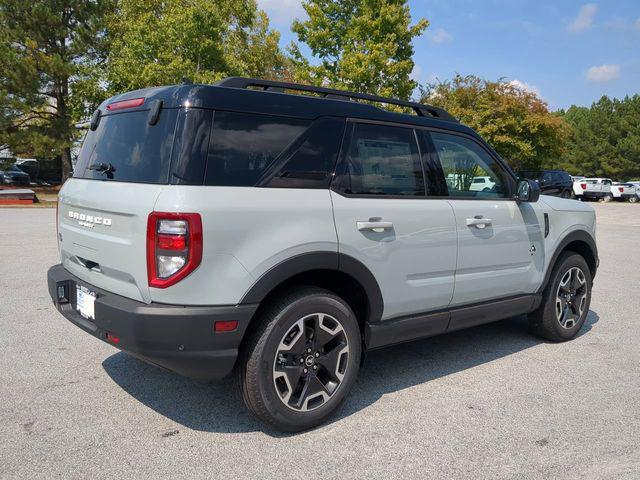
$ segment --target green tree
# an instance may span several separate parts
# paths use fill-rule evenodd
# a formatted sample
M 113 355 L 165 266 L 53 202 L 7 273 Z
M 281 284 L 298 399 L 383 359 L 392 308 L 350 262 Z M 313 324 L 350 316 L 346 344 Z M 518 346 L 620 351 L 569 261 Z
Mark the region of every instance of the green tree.
M 421 101 L 444 108 L 461 121 L 475 130 L 493 146 L 495 150 L 517 170 L 547 168 L 559 165 L 570 129 L 560 116 L 550 112 L 546 104 L 536 93 L 521 88 L 503 79 L 496 81 L 489 81 L 473 76 L 456 75 L 452 80 L 428 85 L 422 88 Z
M 572 173 L 588 176 L 609 177 L 621 180 L 640 177 L 640 94 L 620 100 L 604 96 L 589 108 L 573 106 L 561 114 L 573 129 L 569 140 L 568 149 L 563 166 Z
M 14 153 L 50 159 L 61 159 L 64 178 L 71 170 L 70 148 L 77 133 L 73 126 L 75 122 L 86 116 L 98 90 L 93 70 L 104 58 L 104 16 L 113 4 L 108 0 L 0 0 L 0 144 Z
M 306 44 L 319 64 L 315 65 L 303 57 L 298 45 L 294 44 L 290 47 L 294 64 L 294 74 L 297 79 L 311 83 L 406 99 L 410 97 L 417 84 L 409 76 L 414 67 L 412 39 L 422 34 L 428 25 L 427 20 L 421 19 L 413 26 L 407 0 L 304 0 L 303 6 L 309 18 L 303 21 L 294 21 L 292 29 L 297 35 L 300 42 Z
M 286 58 L 278 47 L 279 33 L 270 29 L 266 14 L 258 10 L 255 0 L 119 0 L 117 9 L 109 18 L 110 53 L 107 64 L 106 79 L 110 92 L 118 92 L 158 85 L 180 83 L 185 77 L 197 83 L 209 83 L 230 75 L 246 75 L 270 78 L 276 77 L 286 64 Z

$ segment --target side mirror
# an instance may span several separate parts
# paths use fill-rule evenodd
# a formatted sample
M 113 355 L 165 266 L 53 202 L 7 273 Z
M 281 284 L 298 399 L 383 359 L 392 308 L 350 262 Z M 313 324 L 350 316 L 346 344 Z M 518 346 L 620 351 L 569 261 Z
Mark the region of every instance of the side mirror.
M 527 179 L 523 179 L 518 181 L 517 188 L 517 192 L 515 197 L 517 201 L 522 202 L 537 202 L 539 198 L 540 194 L 540 188 L 538 183 L 532 180 Z

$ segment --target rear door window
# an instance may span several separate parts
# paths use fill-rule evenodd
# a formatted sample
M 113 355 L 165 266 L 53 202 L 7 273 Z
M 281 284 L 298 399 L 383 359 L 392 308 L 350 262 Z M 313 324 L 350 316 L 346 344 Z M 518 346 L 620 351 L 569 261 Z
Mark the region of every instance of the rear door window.
M 360 195 L 425 196 L 425 187 L 422 166 L 419 156 L 415 135 L 413 129 L 374 124 L 357 124 L 353 126 L 353 131 L 345 162 L 346 169 L 343 187 L 344 193 Z
M 295 139 L 303 133 L 309 124 L 309 120 L 278 116 L 214 111 L 213 126 L 209 146 L 204 184 L 212 186 L 254 186 L 267 170 Z
M 147 183 L 167 183 L 168 181 L 173 140 L 177 114 L 177 109 L 163 109 L 156 124 L 151 126 L 148 121 L 149 112 L 145 110 L 107 115 L 102 116 L 96 130 L 87 133 L 74 170 L 74 177 L 79 178 L 113 181 Z

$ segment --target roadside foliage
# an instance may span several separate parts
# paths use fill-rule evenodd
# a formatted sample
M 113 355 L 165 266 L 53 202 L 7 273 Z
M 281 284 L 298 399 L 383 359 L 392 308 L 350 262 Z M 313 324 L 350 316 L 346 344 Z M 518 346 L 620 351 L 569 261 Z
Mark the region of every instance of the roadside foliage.
M 279 46 L 280 33 L 270 28 L 268 16 L 251 0 L 0 0 L 0 151 L 62 166 L 63 179 L 69 175 L 72 165 L 72 150 L 85 132 L 76 125 L 87 121 L 95 107 L 108 96 L 129 90 L 187 81 L 211 83 L 227 76 L 246 76 L 294 81 L 405 99 L 412 97 L 418 85 L 410 76 L 415 66 L 413 40 L 423 34 L 430 23 L 423 18 L 412 21 L 408 0 L 302 0 L 306 17 L 292 22 L 291 30 L 298 36 L 285 53 Z M 473 76 L 456 75 L 452 80 L 421 86 L 421 100 L 444 108 L 477 131 L 516 169 L 564 168 L 574 174 L 611 177 L 622 180 L 640 177 L 640 95 L 620 100 L 604 97 L 588 108 L 573 106 L 566 111 L 552 112 L 538 94 L 503 79 L 492 81 Z
M 113 4 L 108 0 L 97 0 L 89 2 L 81 0 L 34 1 L 14 0 L 0 0 L 0 148 L 9 149 L 13 154 L 48 159 L 56 159 L 62 163 L 63 176 L 67 176 L 71 170 L 71 145 L 78 135 L 72 124 L 87 115 L 86 105 L 98 100 L 96 72 L 105 56 L 105 14 Z
M 106 82 L 110 93 L 114 93 L 152 86 L 174 84 L 187 80 L 196 83 L 212 83 L 227 76 L 242 75 L 269 78 L 277 77 L 286 65 L 286 59 L 279 47 L 279 33 L 269 29 L 268 18 L 264 12 L 258 11 L 255 0 L 124 0 L 120 0 L 115 9 L 107 18 L 110 40 L 110 49 L 106 65 Z
M 300 43 L 305 44 L 311 51 L 313 57 L 319 60 L 319 65 L 303 55 L 298 44 L 292 44 L 290 49 L 293 59 L 296 79 L 308 83 L 404 99 L 408 99 L 417 85 L 410 75 L 414 67 L 412 40 L 423 33 L 428 26 L 427 19 L 419 19 L 413 26 L 407 0 L 304 0 L 303 6 L 308 16 L 306 20 L 293 22 L 292 29 L 297 35 Z
M 552 168 L 558 165 L 564 153 L 564 146 L 570 133 L 569 127 L 561 117 L 549 111 L 547 104 L 534 92 L 522 88 L 503 79 L 496 81 L 489 81 L 472 75 L 466 76 L 457 75 L 451 80 L 426 85 L 422 88 L 421 101 L 444 108 L 463 123 L 474 129 L 487 140 L 504 159 L 508 161 L 514 170 L 537 170 L 543 168 Z
M 572 173 L 595 177 L 606 177 L 623 180 L 640 179 L 640 94 L 618 100 L 604 96 L 589 107 L 581 107 L 573 106 L 561 114 L 571 128 L 571 134 L 568 141 L 567 152 L 562 166 Z

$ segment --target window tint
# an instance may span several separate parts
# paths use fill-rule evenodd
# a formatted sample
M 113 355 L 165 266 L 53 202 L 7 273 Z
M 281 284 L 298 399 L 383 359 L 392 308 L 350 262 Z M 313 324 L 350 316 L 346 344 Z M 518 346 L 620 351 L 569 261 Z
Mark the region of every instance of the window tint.
M 329 118 L 322 118 L 313 122 L 303 137 L 296 141 L 293 147 L 270 177 L 263 179 L 260 184 L 269 187 L 300 188 L 328 188 L 333 173 L 345 126 L 345 119 Z
M 306 128 L 309 122 L 305 120 L 274 116 L 214 111 L 213 125 L 206 167 L 205 184 L 219 186 L 253 186 L 278 157 Z
M 554 181 L 557 183 L 565 183 L 571 181 L 569 176 L 567 173 L 563 172 L 555 172 L 554 175 Z
M 182 109 L 178 118 L 175 141 L 173 146 L 171 176 L 170 182 L 174 184 L 202 185 L 208 148 L 213 111 L 202 109 Z
M 534 180 L 540 180 L 542 177 L 544 172 L 538 171 L 520 171 L 519 173 L 519 177 Z
M 162 109 L 157 124 L 149 126 L 148 119 L 149 111 L 139 111 L 102 116 L 96 131 L 88 131 L 79 155 L 73 177 L 104 180 L 147 183 L 167 183 L 177 113 L 176 109 Z
M 450 197 L 504 198 L 508 193 L 506 175 L 501 168 L 485 150 L 475 142 L 462 136 L 441 133 L 431 132 L 431 136 L 445 176 Z M 482 183 L 475 181 L 480 178 L 482 179 Z
M 369 124 L 355 124 L 346 160 L 346 179 L 345 192 L 353 194 L 382 195 L 424 195 L 425 191 L 423 175 L 414 133 L 412 129 Z

